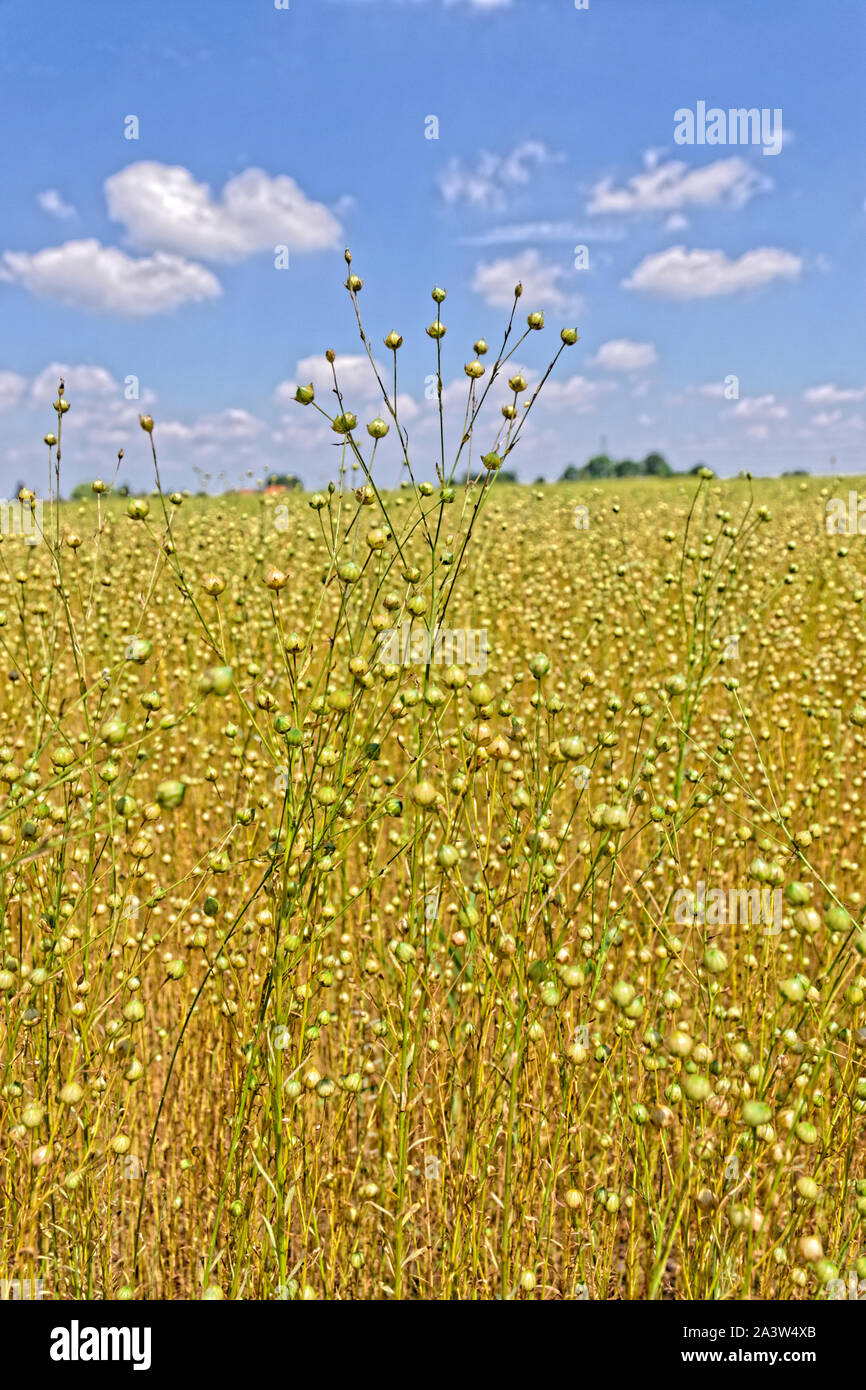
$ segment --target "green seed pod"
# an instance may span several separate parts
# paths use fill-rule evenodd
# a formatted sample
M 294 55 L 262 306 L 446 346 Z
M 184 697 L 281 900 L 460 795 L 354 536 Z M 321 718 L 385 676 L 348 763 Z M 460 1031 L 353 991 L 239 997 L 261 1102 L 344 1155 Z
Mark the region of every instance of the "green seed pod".
M 137 664 L 143 664 L 147 661 L 151 654 L 153 649 L 153 644 L 149 640 L 141 639 L 134 639 L 128 645 L 126 649 L 126 659 Z
M 156 798 L 157 804 L 165 809 L 176 809 L 183 803 L 187 785 L 179 781 L 167 781 L 159 784 L 156 790 Z
M 575 990 L 581 988 L 585 982 L 585 977 L 583 971 L 580 966 L 574 965 L 566 965 L 561 968 L 560 972 L 560 978 L 565 986 L 568 990 Z
M 720 974 L 727 970 L 729 966 L 729 962 L 725 952 L 717 948 L 710 948 L 705 951 L 703 959 L 704 965 L 708 972 L 712 974 Z
M 207 670 L 201 678 L 200 687 L 204 693 L 211 693 L 221 698 L 225 697 L 231 691 L 233 683 L 233 668 L 229 666 L 215 666 Z
M 779 990 L 790 1002 L 799 1003 L 805 999 L 806 995 L 806 987 L 803 982 L 799 977 L 795 976 L 782 980 L 779 984 Z
M 742 1112 L 743 1123 L 754 1128 L 772 1123 L 773 1115 L 771 1107 L 764 1102 L 752 1100 L 745 1103 Z
M 703 1103 L 712 1093 L 712 1086 L 708 1078 L 697 1074 L 684 1075 L 682 1085 L 685 1093 L 689 1100 L 695 1103 Z
M 808 904 L 811 894 L 810 888 L 805 884 L 798 882 L 791 882 L 786 887 L 784 891 L 784 895 L 787 902 L 794 907 L 802 907 Z
M 634 986 L 627 982 L 621 980 L 614 985 L 611 991 L 611 996 L 614 1002 L 619 1008 L 624 1009 L 628 1007 L 634 999 L 636 992 Z

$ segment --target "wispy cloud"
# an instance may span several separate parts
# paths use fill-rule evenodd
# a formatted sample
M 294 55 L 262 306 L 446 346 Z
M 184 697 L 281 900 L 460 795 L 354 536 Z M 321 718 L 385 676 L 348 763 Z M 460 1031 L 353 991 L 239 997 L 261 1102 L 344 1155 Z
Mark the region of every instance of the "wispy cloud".
M 65 201 L 57 189 L 48 189 L 37 194 L 37 203 L 43 211 L 59 220 L 67 220 L 74 219 L 77 215 L 75 207 Z
M 560 161 L 563 156 L 553 153 L 542 141 L 525 139 L 504 156 L 482 151 L 473 164 L 467 164 L 455 157 L 451 159 L 444 170 L 437 177 L 437 183 L 446 204 L 463 204 L 501 211 L 507 204 L 509 194 L 517 187 L 527 185 L 534 170 Z
M 543 221 L 539 222 L 506 224 L 493 227 L 486 231 L 460 238 L 461 244 L 483 246 L 537 243 L 572 243 L 579 244 L 621 241 L 625 237 L 620 227 L 607 227 L 600 224 L 592 229 L 583 228 L 576 224 L 563 221 Z

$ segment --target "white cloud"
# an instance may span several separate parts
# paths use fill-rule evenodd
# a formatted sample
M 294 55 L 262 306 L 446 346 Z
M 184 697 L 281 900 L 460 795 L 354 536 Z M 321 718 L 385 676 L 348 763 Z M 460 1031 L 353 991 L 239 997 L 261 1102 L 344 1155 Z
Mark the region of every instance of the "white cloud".
M 822 411 L 812 417 L 810 424 L 820 429 L 827 429 L 838 427 L 838 431 L 851 431 L 860 432 L 864 427 L 864 422 L 862 416 L 856 415 L 845 417 L 840 409 L 832 411 Z
M 591 364 L 607 370 L 630 372 L 650 367 L 659 359 L 654 345 L 650 343 L 640 343 L 623 339 L 612 340 L 602 345 Z
M 575 224 L 564 222 L 537 222 L 533 223 L 518 223 L 495 226 L 486 231 L 460 238 L 461 244 L 485 246 L 538 242 L 552 242 L 595 243 L 605 241 L 619 241 L 623 239 L 623 233 L 620 227 L 595 226 L 592 230 L 582 229 Z
M 226 183 L 217 199 L 207 184 L 197 182 L 190 171 L 184 167 L 144 161 L 127 166 L 104 182 L 109 216 L 125 225 L 129 241 L 136 246 L 218 261 L 232 261 L 285 244 L 294 252 L 307 252 L 336 246 L 341 229 L 338 221 L 323 204 L 310 200 L 289 175 L 270 176 L 260 169 L 249 168 Z
M 341 395 L 346 409 L 353 410 L 360 405 L 367 407 L 375 406 L 381 416 L 391 423 L 378 381 L 368 358 L 365 354 L 336 355 L 334 366 Z M 295 378 L 279 383 L 274 392 L 274 399 L 279 405 L 295 404 L 295 392 L 299 384 L 313 383 L 318 401 L 323 409 L 337 409 L 337 400 L 333 392 L 332 368 L 323 355 L 314 355 L 300 360 L 296 365 Z M 410 395 L 398 391 L 397 412 L 401 424 L 408 423 L 418 414 L 418 405 Z M 393 388 L 393 376 L 380 363 L 376 362 L 378 372 L 390 394 Z M 322 417 L 313 416 L 321 422 Z
M 144 317 L 172 310 L 181 304 L 214 298 L 222 293 L 220 285 L 211 272 L 204 267 L 175 256 L 161 253 L 135 260 L 117 248 L 105 247 L 93 239 L 70 242 L 33 253 L 5 251 L 0 258 L 0 281 L 19 284 L 38 296 L 51 299 L 71 307 L 132 317 Z
M 581 375 L 575 375 L 564 380 L 550 379 L 546 384 L 540 401 L 544 401 L 545 406 L 552 409 L 567 408 L 578 413 L 589 413 L 595 409 L 601 396 L 607 392 L 616 389 L 612 383 L 593 381 Z
M 107 397 L 122 394 L 122 386 L 105 368 L 92 365 L 76 365 L 54 362 L 44 368 L 30 383 L 29 398 L 33 405 L 43 405 L 56 399 L 59 379 L 64 381 L 67 395 Z
M 10 409 L 17 405 L 23 394 L 26 384 L 26 378 L 14 372 L 2 370 L 0 374 L 0 412 Z
M 239 443 L 255 439 L 265 427 L 263 422 L 244 409 L 228 408 L 216 414 L 201 417 L 191 425 L 176 421 L 157 422 L 155 432 L 158 439 L 194 444 Z
M 840 388 L 830 383 L 807 389 L 804 393 L 804 400 L 813 405 L 830 405 L 866 399 L 866 387 L 858 388 Z
M 800 257 L 777 248 L 758 248 L 732 260 L 721 250 L 687 250 L 681 245 L 659 253 L 648 255 L 623 283 L 625 287 L 680 300 L 711 297 L 756 288 L 778 278 L 797 279 L 804 265 Z
M 381 393 L 368 357 L 364 354 L 336 355 L 334 366 L 341 395 L 347 403 L 349 396 L 367 400 Z M 278 403 L 293 402 L 297 385 L 312 382 L 318 397 L 328 396 L 333 401 L 333 370 L 323 355 L 313 355 L 297 361 L 295 379 L 279 383 L 273 396 Z M 382 365 L 376 363 L 379 373 L 383 373 Z
M 745 397 L 739 400 L 734 407 L 732 412 L 735 417 L 745 419 L 763 418 L 768 419 L 784 419 L 789 415 L 786 407 L 778 403 L 774 395 L 769 394 L 761 397 Z
M 37 202 L 41 209 L 50 215 L 62 220 L 68 220 L 76 217 L 76 209 L 71 204 L 67 204 L 57 189 L 49 189 L 37 194 Z
M 533 169 L 558 161 L 561 157 L 551 152 L 543 142 L 525 139 L 506 155 L 495 155 L 483 150 L 472 167 L 465 165 L 457 158 L 452 158 L 444 171 L 436 179 L 445 202 L 449 204 L 460 203 L 501 210 L 506 205 L 508 193 L 514 188 L 528 183 Z
M 591 214 L 637 214 L 675 212 L 691 206 L 709 207 L 724 204 L 737 208 L 744 206 L 755 194 L 771 186 L 768 178 L 755 172 L 745 160 L 737 156 L 715 161 L 701 168 L 689 170 L 684 161 L 670 161 L 665 164 L 652 163 L 641 173 L 631 178 L 625 186 L 616 187 L 610 177 L 601 179 L 592 189 L 587 211 Z
M 477 265 L 471 288 L 482 296 L 487 304 L 494 308 L 509 309 L 513 302 L 515 285 L 519 282 L 523 284 L 523 302 L 527 308 L 527 313 L 539 309 L 549 308 L 557 311 L 574 310 L 578 303 L 577 297 L 568 293 L 561 285 L 567 274 L 561 265 L 544 261 L 536 250 L 530 250 L 517 256 Z

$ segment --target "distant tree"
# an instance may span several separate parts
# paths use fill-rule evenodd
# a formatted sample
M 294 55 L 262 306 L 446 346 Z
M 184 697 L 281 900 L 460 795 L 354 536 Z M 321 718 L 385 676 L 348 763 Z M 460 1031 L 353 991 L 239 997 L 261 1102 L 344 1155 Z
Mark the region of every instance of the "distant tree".
M 94 496 L 90 484 L 83 482 L 76 485 L 72 490 L 70 494 L 70 500 L 75 501 L 81 501 L 90 499 Z
M 538 486 L 539 485 L 545 485 L 547 480 L 542 476 L 538 476 L 535 480 L 534 485 Z
M 582 471 L 583 476 L 594 478 L 606 478 L 614 476 L 614 461 L 606 454 L 599 454 L 590 459 Z
M 125 483 L 115 490 L 120 497 L 129 497 L 130 493 L 129 485 Z
M 519 482 L 517 474 L 511 470 L 500 470 L 497 475 L 500 482 L 515 484 Z
M 614 476 L 619 477 L 627 477 L 642 476 L 645 471 L 642 464 L 630 459 L 625 459 L 618 462 L 614 465 Z
M 571 482 L 580 480 L 582 470 L 573 464 L 569 464 L 562 473 L 560 481 Z
M 643 472 L 649 476 L 671 476 L 673 471 L 664 456 L 657 452 L 650 452 L 643 461 Z
M 294 490 L 302 488 L 302 483 L 295 475 L 281 474 L 274 473 L 268 476 L 267 481 L 267 486 L 281 486 L 287 489 Z

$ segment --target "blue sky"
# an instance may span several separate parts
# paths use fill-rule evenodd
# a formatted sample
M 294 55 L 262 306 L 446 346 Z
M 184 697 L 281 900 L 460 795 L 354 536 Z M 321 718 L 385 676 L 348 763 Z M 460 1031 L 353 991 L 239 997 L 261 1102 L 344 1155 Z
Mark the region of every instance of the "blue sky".
M 514 281 L 524 282 L 523 309 L 543 309 L 549 331 L 533 335 L 517 359 L 531 387 L 567 323 L 581 331 L 511 461 L 523 478 L 552 477 L 606 445 L 618 457 L 661 449 L 679 469 L 703 460 L 719 472 L 865 471 L 866 363 L 862 349 L 866 231 L 866 120 L 862 99 L 866 28 L 862 0 L 699 0 L 536 0 L 289 0 L 212 0 L 207 4 L 0 0 L 0 119 L 4 133 L 4 203 L 0 223 L 0 490 L 41 479 L 57 369 L 63 368 L 72 408 L 65 419 L 64 485 L 113 473 L 117 447 L 126 449 L 119 480 L 141 483 L 148 466 L 138 409 L 152 411 L 168 485 L 238 483 L 276 468 L 318 485 L 335 470 L 334 438 L 321 418 L 290 401 L 298 380 L 320 380 L 320 355 L 332 347 L 342 360 L 346 402 L 363 421 L 378 413 L 345 289 L 344 245 L 365 282 L 360 303 L 380 362 L 384 333 L 399 330 L 402 407 L 419 476 L 433 477 L 439 433 L 424 387 L 436 359 L 424 329 L 434 315 L 432 284 L 446 286 L 444 372 L 450 412 L 458 429 L 474 339 L 498 340 Z M 780 110 L 784 141 L 775 155 L 758 144 L 676 144 L 677 111 Z M 396 450 L 380 454 L 383 483 L 400 477 Z M 275 247 L 289 246 L 289 269 L 275 268 Z

